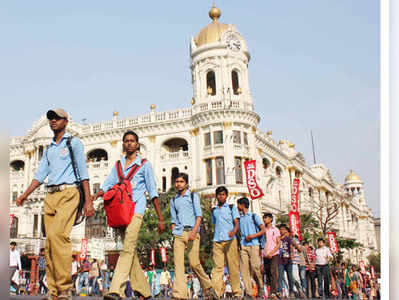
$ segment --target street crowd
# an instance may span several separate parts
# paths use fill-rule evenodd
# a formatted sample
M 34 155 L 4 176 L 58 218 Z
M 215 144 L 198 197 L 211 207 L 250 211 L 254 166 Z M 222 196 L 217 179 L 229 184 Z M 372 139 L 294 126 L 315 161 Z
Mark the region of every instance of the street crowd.
M 140 147 L 138 135 L 132 131 L 125 132 L 122 139 L 124 154 L 120 161 L 122 172 L 115 165 L 97 194 L 91 195 L 88 183 L 89 178 L 86 167 L 83 145 L 77 137 L 72 138 L 65 131 L 69 116 L 63 109 L 48 110 L 49 123 L 55 137 L 45 152 L 32 182 L 25 193 L 17 199 L 17 204 L 22 205 L 29 195 L 48 177 L 48 194 L 44 203 L 46 239 L 46 246 L 41 252 L 39 263 L 41 274 L 40 291 L 45 294 L 45 300 L 72 299 L 72 295 L 98 295 L 109 300 L 119 300 L 133 295 L 141 299 L 162 295 L 180 299 L 197 298 L 216 299 L 227 297 L 239 299 L 266 298 L 274 299 L 289 298 L 326 298 L 379 299 L 379 286 L 368 270 L 360 274 L 358 267 L 342 263 L 332 264 L 333 257 L 323 238 L 319 238 L 316 245 L 298 239 L 286 224 L 272 225 L 275 221 L 272 214 L 266 213 L 261 217 L 249 210 L 250 202 L 248 198 L 240 198 L 233 204 L 227 204 L 229 190 L 224 186 L 218 186 L 215 191 L 217 203 L 211 213 L 214 225 L 213 240 L 213 268 L 210 274 L 206 273 L 200 262 L 200 229 L 203 215 L 199 195 L 189 189 L 189 174 L 181 173 L 176 175 L 174 184 L 177 194 L 170 200 L 171 230 L 174 238 L 173 245 L 174 262 L 173 279 L 166 267 L 160 274 L 160 279 L 153 267 L 143 270 L 136 248 L 139 233 L 147 203 L 146 192 L 158 215 L 158 231 L 164 232 L 165 224 L 160 208 L 154 173 L 150 162 L 144 159 L 137 153 Z M 88 218 L 94 214 L 93 202 L 121 182 L 121 176 L 128 178 L 133 168 L 135 172 L 130 180 L 132 189 L 131 198 L 135 204 L 134 213 L 124 232 L 123 249 L 114 268 L 109 268 L 104 262 L 89 258 L 81 263 L 73 258 L 69 236 L 78 210 L 79 194 L 77 185 L 80 181 L 85 196 L 84 213 Z M 10 281 L 20 269 L 14 243 L 10 251 Z M 184 257 L 187 253 L 191 272 L 186 273 Z M 72 150 L 68 151 L 67 141 L 72 144 Z M 76 177 L 75 168 L 81 173 Z

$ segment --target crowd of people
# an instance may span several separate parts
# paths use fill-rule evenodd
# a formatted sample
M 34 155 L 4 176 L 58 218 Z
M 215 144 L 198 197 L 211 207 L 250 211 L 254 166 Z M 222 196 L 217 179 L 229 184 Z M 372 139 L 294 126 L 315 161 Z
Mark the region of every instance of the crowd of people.
M 43 257 L 45 261 L 41 274 L 47 281 L 47 291 L 46 300 L 71 300 L 74 293 L 100 295 L 106 300 L 119 300 L 127 296 L 135 295 L 141 300 L 154 296 L 157 277 L 154 269 L 143 271 L 137 251 L 137 242 L 149 196 L 158 216 L 158 232 L 165 232 L 165 222 L 160 208 L 158 191 L 151 163 L 137 154 L 140 147 L 138 135 L 132 131 L 125 132 L 122 138 L 124 155 L 113 168 L 98 192 L 91 196 L 83 145 L 77 137 L 72 138 L 65 130 L 68 123 L 68 115 L 62 108 L 46 112 L 50 127 L 54 133 L 53 141 L 45 151 L 31 184 L 17 200 L 17 205 L 22 205 L 29 195 L 48 177 L 48 192 L 44 205 L 44 220 L 47 239 Z M 200 262 L 201 225 L 203 216 L 199 195 L 190 190 L 188 173 L 180 173 L 175 176 L 174 186 L 177 192 L 170 202 L 171 230 L 173 237 L 174 277 L 166 275 L 164 271 L 160 276 L 162 294 L 172 296 L 175 300 L 202 297 L 208 299 L 218 299 L 225 296 L 237 299 L 244 298 L 312 298 L 350 297 L 354 299 L 364 299 L 368 292 L 369 299 L 376 299 L 378 295 L 377 283 L 366 274 L 359 273 L 356 267 L 342 265 L 330 267 L 333 257 L 323 239 L 319 239 L 315 248 L 306 241 L 300 242 L 297 236 L 293 236 L 286 224 L 273 225 L 273 215 L 267 212 L 262 218 L 249 210 L 249 198 L 242 197 L 233 204 L 227 204 L 229 190 L 224 186 L 219 186 L 215 191 L 217 203 L 211 212 L 214 225 L 213 240 L 213 268 L 211 274 L 206 273 Z M 75 259 L 71 266 L 72 251 L 69 236 L 77 214 L 80 195 L 78 186 L 85 196 L 83 211 L 87 218 L 94 214 L 93 202 L 121 183 L 126 178 L 130 178 L 127 184 L 132 188 L 131 198 L 135 206 L 133 215 L 124 232 L 123 247 L 114 270 L 109 270 L 105 263 L 90 259 L 79 263 Z M 10 273 L 19 269 L 10 251 Z M 191 273 L 186 274 L 184 254 L 187 254 Z

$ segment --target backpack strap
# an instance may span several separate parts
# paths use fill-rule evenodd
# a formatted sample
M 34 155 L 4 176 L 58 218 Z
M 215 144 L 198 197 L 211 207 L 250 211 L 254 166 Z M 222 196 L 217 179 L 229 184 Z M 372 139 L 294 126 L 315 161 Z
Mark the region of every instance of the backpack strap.
M 120 184 L 124 179 L 124 177 L 122 169 L 121 161 L 119 159 L 116 163 L 116 170 L 119 181 Z
M 126 178 L 129 181 L 131 181 L 134 176 L 138 171 L 146 162 L 147 161 L 146 159 L 142 159 L 142 162 L 140 166 L 139 166 L 136 164 L 134 165 L 129 173 Z

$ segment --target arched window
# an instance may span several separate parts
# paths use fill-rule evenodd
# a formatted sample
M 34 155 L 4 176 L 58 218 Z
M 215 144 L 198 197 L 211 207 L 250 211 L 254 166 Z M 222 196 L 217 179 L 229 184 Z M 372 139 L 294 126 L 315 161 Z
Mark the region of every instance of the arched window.
M 267 158 L 263 158 L 262 161 L 263 167 L 265 170 L 269 168 L 268 167 L 270 166 L 270 163 L 268 159 Z
M 10 163 L 10 167 L 12 171 L 20 171 L 24 170 L 24 165 L 25 165 L 24 161 L 20 160 L 15 160 Z
M 103 149 L 94 149 L 88 153 L 87 157 L 89 160 L 90 161 L 94 162 L 98 162 L 102 160 L 108 161 L 108 156 L 107 151 L 106 151 Z
M 10 230 L 10 238 L 17 238 L 18 232 L 18 218 L 16 217 L 14 217 L 12 223 Z
M 278 166 L 276 168 L 276 175 L 279 177 L 281 177 L 282 173 L 282 169 Z
M 215 75 L 214 71 L 209 71 L 206 76 L 207 84 L 207 94 L 212 95 L 216 95 L 216 84 Z
M 171 171 L 171 185 L 174 186 L 175 180 L 176 179 L 178 174 L 179 174 L 179 168 L 175 167 L 173 167 Z
M 240 94 L 239 80 L 237 71 L 232 71 L 232 86 L 234 95 L 236 95 Z
M 309 188 L 309 197 L 312 197 L 313 195 L 313 189 L 311 188 Z

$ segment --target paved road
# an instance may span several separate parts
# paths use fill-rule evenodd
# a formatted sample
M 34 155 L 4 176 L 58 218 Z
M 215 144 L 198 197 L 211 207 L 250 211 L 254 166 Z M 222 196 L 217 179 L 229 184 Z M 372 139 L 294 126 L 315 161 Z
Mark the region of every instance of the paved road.
M 12 300 L 39 300 L 43 298 L 43 296 L 19 296 L 11 295 L 10 298 Z M 101 300 L 104 298 L 100 297 L 88 297 L 90 296 L 84 297 L 78 297 L 76 296 L 72 298 L 75 300 Z M 170 300 L 170 298 L 155 298 L 153 299 L 160 300 L 165 299 Z M 127 299 L 135 299 L 133 298 L 124 298 Z M 333 300 L 340 300 L 338 299 L 330 299 Z M 324 300 L 329 300 L 327 299 L 326 299 Z M 197 298 L 196 300 L 198 300 Z

